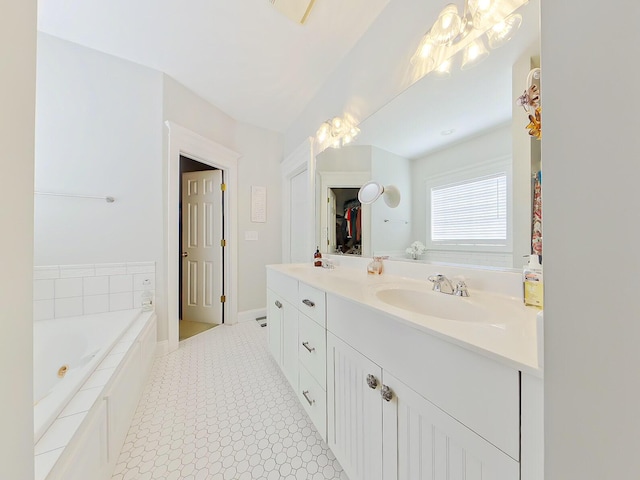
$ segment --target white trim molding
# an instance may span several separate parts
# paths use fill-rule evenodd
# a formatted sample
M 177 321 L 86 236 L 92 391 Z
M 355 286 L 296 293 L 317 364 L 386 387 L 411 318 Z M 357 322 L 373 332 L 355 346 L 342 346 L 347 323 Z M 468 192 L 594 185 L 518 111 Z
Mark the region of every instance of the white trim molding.
M 249 310 L 238 312 L 237 319 L 239 323 L 253 320 L 254 321 L 261 317 L 266 317 L 267 313 L 266 308 L 261 308 L 257 309 Z
M 166 246 L 165 255 L 166 259 L 167 317 L 168 352 L 178 349 L 179 329 L 179 242 L 180 156 L 183 155 L 205 164 L 224 170 L 224 181 L 227 186 L 224 207 L 224 236 L 227 241 L 227 245 L 224 258 L 224 291 L 228 300 L 224 305 L 224 313 L 225 323 L 231 324 L 237 322 L 238 301 L 237 294 L 238 290 L 237 211 L 238 207 L 237 198 L 238 170 L 237 164 L 240 154 L 195 133 L 171 121 L 166 121 L 167 133 L 167 148 L 166 203 L 167 213 Z

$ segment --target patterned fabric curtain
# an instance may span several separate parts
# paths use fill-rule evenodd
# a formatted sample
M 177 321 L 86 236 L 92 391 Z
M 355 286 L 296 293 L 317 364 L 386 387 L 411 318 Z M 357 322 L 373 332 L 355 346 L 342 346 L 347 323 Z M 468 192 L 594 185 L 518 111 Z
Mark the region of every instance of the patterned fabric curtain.
M 540 171 L 535 174 L 533 185 L 532 220 L 532 253 L 542 256 L 542 206 L 541 183 L 541 173 Z

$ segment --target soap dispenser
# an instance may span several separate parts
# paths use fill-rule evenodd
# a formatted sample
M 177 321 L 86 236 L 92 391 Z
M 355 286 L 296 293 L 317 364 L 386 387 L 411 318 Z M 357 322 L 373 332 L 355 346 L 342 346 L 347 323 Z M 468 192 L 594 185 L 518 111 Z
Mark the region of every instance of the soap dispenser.
M 525 305 L 535 306 L 536 307 L 543 308 L 543 274 L 542 267 L 539 262 L 539 256 L 535 254 L 530 255 L 528 264 L 523 267 L 523 278 L 524 300 Z
M 317 267 L 322 267 L 322 255 L 320 251 L 318 246 L 314 255 L 314 266 Z

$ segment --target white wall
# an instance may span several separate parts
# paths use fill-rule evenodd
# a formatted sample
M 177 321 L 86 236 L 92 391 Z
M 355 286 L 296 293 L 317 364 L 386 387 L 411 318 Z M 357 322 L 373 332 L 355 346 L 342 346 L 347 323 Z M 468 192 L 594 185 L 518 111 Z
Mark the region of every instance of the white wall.
M 381 197 L 371 206 L 371 234 L 373 255 L 403 255 L 406 248 L 415 240 L 411 238 L 412 207 L 411 162 L 407 159 L 376 147 L 371 147 L 371 179 L 386 185 L 393 185 L 398 188 L 401 198 L 399 205 L 394 208 L 389 207 Z
M 3 386 L 0 399 L 0 478 L 28 480 L 34 477 L 33 450 L 32 324 L 33 194 L 34 130 L 36 48 L 36 1 L 22 1 L 3 4 L 0 19 L 0 92 L 0 144 L 3 150 L 0 160 L 0 223 L 3 227 L 0 244 L 0 320 L 3 330 L 0 340 L 0 363 L 3 367 Z
M 243 155 L 239 162 L 238 206 L 239 260 L 239 311 L 264 308 L 266 304 L 266 275 L 265 264 L 280 263 L 282 254 L 282 196 L 280 163 L 283 157 L 283 135 L 242 123 L 238 125 L 236 137 L 237 150 Z M 267 187 L 267 210 L 265 223 L 251 223 L 250 213 L 251 185 Z M 245 234 L 248 230 L 258 232 L 258 241 L 245 241 Z
M 282 157 L 282 135 L 240 124 L 169 77 L 157 71 L 44 34 L 39 34 L 38 56 L 36 154 L 36 189 L 41 191 L 64 192 L 114 196 L 117 202 L 110 204 L 97 200 L 36 196 L 35 233 L 35 261 L 37 265 L 79 264 L 138 261 L 155 261 L 157 266 L 156 308 L 159 318 L 159 339 L 166 339 L 166 296 L 165 233 L 166 136 L 163 130 L 163 120 L 170 120 L 242 154 L 239 172 L 239 223 L 240 243 L 238 303 L 240 311 L 264 307 L 266 284 L 264 265 L 280 261 L 281 220 L 278 205 L 280 194 L 279 163 Z M 266 224 L 251 224 L 249 218 L 250 185 L 267 185 L 269 208 Z M 260 242 L 244 245 L 244 230 L 259 230 Z
M 161 178 L 162 92 L 161 75 L 156 71 L 41 33 L 38 37 L 38 55 L 35 189 L 39 191 L 115 196 L 116 201 L 112 205 L 100 200 L 36 196 L 35 219 L 35 265 L 77 264 L 160 260 L 162 251 L 162 230 L 161 225 L 162 201 Z
M 634 93 L 640 83 L 637 55 L 640 33 L 637 23 L 640 13 L 640 3 L 630 0 L 595 2 L 542 0 L 542 141 L 545 297 L 545 480 L 590 480 L 636 478 L 640 469 L 640 344 L 640 306 L 638 299 L 640 256 L 638 241 L 640 234 L 638 189 L 640 140 L 638 115 L 640 100 Z
M 162 73 L 43 33 L 38 33 L 38 53 L 35 187 L 37 191 L 114 196 L 115 202 L 110 204 L 99 200 L 40 196 L 35 196 L 35 265 L 81 264 L 154 261 L 160 274 L 164 267 L 162 137 Z M 163 282 L 158 281 L 155 294 L 160 339 L 165 337 L 166 300 Z

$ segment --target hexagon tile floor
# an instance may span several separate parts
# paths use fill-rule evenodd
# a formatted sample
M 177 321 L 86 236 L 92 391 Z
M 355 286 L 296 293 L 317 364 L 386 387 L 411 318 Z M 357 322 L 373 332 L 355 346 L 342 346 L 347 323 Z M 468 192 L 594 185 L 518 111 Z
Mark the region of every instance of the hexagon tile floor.
M 267 347 L 267 330 L 251 321 L 231 326 L 224 325 L 183 341 L 177 351 L 156 360 L 149 382 L 146 386 L 116 465 L 112 480 L 178 480 L 320 480 L 337 479 L 348 480 L 334 456 L 318 434 L 290 386 L 271 357 Z

